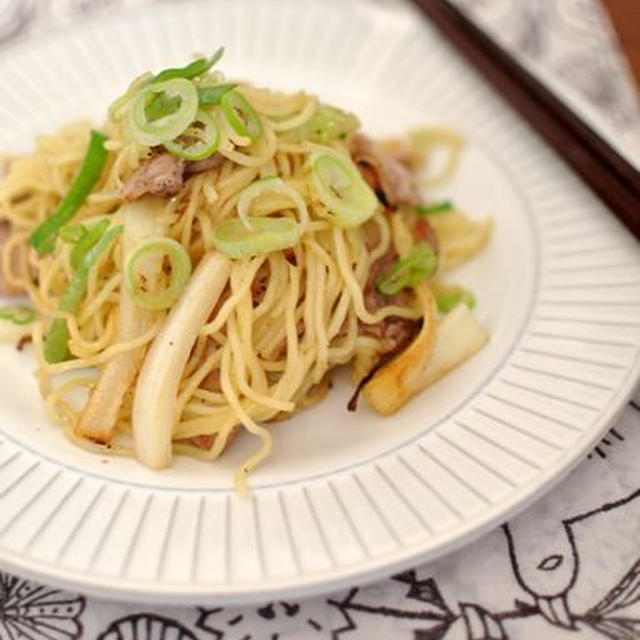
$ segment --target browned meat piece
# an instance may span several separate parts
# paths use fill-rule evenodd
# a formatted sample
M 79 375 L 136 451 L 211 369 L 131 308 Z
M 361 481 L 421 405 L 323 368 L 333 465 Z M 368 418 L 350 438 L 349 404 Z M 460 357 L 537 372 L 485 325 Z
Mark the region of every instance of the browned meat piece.
M 385 254 L 372 265 L 368 277 L 364 290 L 364 300 L 367 310 L 372 313 L 384 306 L 389 305 L 408 306 L 413 299 L 412 291 L 404 290 L 393 296 L 387 296 L 379 292 L 376 287 L 376 283 L 381 274 L 385 271 L 397 260 L 398 255 L 390 248 Z M 376 324 L 370 324 L 360 323 L 360 334 L 367 335 L 381 340 L 384 352 L 395 350 L 399 344 L 404 344 L 415 332 L 416 321 L 392 316 Z
M 415 206 L 419 203 L 420 199 L 410 170 L 395 157 L 391 154 L 362 134 L 355 134 L 350 140 L 350 149 L 353 159 L 359 166 L 365 179 L 366 179 L 375 191 L 381 190 L 387 205 L 392 206 L 406 205 Z
M 167 153 L 159 153 L 148 160 L 130 177 L 123 187 L 122 194 L 126 200 L 135 200 L 146 194 L 168 197 L 175 195 L 181 188 L 183 184 L 185 167 L 186 162 Z
M 224 157 L 217 153 L 208 158 L 202 160 L 189 162 L 165 152 L 160 151 L 155 153 L 130 177 L 123 187 L 122 193 L 124 198 L 128 200 L 135 200 L 146 194 L 156 195 L 162 197 L 170 197 L 176 195 L 182 187 L 186 178 L 215 168 L 221 164 Z
M 439 253 L 439 241 L 436 233 L 432 226 L 427 219 L 420 219 L 415 222 L 413 229 L 413 236 L 419 241 L 424 242 L 430 246 L 436 253 Z
M 187 162 L 184 173 L 186 177 L 214 169 L 221 165 L 224 158 L 225 157 L 218 153 L 214 153 L 213 155 L 202 160 Z

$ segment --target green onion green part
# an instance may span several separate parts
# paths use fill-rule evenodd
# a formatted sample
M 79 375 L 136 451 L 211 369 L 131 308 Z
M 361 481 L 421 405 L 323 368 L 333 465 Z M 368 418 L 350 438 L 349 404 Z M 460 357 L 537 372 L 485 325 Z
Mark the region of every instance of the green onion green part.
M 231 90 L 222 97 L 220 102 L 224 114 L 231 127 L 238 135 L 248 137 L 253 140 L 257 139 L 262 135 L 263 129 L 262 123 L 258 115 L 253 108 L 242 94 L 235 90 Z
M 16 325 L 25 325 L 30 324 L 36 319 L 36 313 L 32 308 L 24 306 L 0 306 L 0 320 L 6 320 L 11 322 Z
M 168 116 L 174 113 L 180 108 L 181 102 L 181 98 L 178 96 L 174 96 L 170 98 L 164 93 L 156 93 L 153 97 L 145 106 L 145 115 L 148 121 L 152 122 Z
M 97 131 L 92 131 L 89 143 L 82 167 L 73 182 L 69 190 L 56 209 L 31 235 L 30 240 L 33 247 L 41 254 L 53 250 L 55 238 L 60 228 L 64 225 L 74 216 L 78 209 L 82 205 L 97 182 L 107 159 L 107 151 L 104 145 L 105 136 Z
M 397 262 L 381 275 L 376 284 L 378 291 L 385 295 L 395 295 L 403 289 L 416 286 L 433 275 L 437 269 L 438 257 L 434 250 L 427 244 L 421 243 L 416 245 L 406 257 Z
M 200 106 L 206 106 L 219 105 L 222 99 L 226 94 L 235 89 L 237 85 L 232 83 L 226 83 L 210 86 L 199 86 L 197 89 Z
M 220 47 L 210 58 L 201 58 L 197 59 L 185 66 L 180 68 L 171 68 L 163 70 L 153 78 L 152 83 L 159 83 L 178 78 L 185 79 L 190 79 L 201 75 L 209 71 L 222 57 L 224 53 L 224 48 Z
M 125 282 L 135 301 L 142 308 L 153 310 L 163 310 L 171 307 L 182 292 L 192 272 L 192 266 L 190 257 L 186 249 L 179 243 L 173 239 L 162 237 L 156 237 L 145 240 L 138 244 L 127 258 L 124 267 Z M 162 258 L 165 256 L 169 259 L 171 266 L 168 286 L 158 293 L 147 289 L 150 285 L 141 274 L 142 261 L 149 258 Z
M 61 296 L 59 311 L 76 314 L 86 293 L 90 270 L 96 263 L 101 255 L 111 243 L 123 230 L 123 226 L 116 226 L 111 228 L 98 239 L 84 254 Z M 69 332 L 66 319 L 62 318 L 55 318 L 52 323 L 44 339 L 44 355 L 47 362 L 53 364 L 68 360 L 71 356 L 68 344 L 69 340 Z
M 448 200 L 443 200 L 443 201 L 436 203 L 428 205 L 422 204 L 417 206 L 416 209 L 417 214 L 421 216 L 427 216 L 447 212 L 453 210 L 453 205 L 452 201 Z
M 476 303 L 474 295 L 468 290 L 462 287 L 455 286 L 445 287 L 436 290 L 435 297 L 438 309 L 442 313 L 448 313 L 461 303 L 466 304 L 470 309 L 474 309 Z

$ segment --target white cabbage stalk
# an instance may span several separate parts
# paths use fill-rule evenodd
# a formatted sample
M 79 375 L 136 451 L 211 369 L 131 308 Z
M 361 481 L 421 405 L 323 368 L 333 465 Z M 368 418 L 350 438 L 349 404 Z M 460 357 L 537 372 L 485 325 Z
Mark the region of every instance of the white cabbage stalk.
M 209 253 L 203 257 L 178 301 L 174 306 L 146 355 L 135 389 L 132 422 L 135 450 L 137 458 L 150 468 L 159 469 L 170 466 L 172 457 L 172 438 L 176 415 L 178 386 L 190 353 L 202 327 L 210 316 L 229 279 L 231 263 L 225 256 L 217 253 Z
M 397 357 L 377 372 L 372 379 L 364 388 L 363 393 L 370 405 L 381 414 L 388 415 L 396 411 L 412 397 L 426 388 L 476 353 L 488 340 L 488 334 L 465 304 L 461 303 L 445 316 L 435 329 L 433 338 L 428 330 L 423 330 L 409 347 Z
M 132 383 L 144 352 L 145 346 L 119 354 L 106 364 L 76 426 L 76 433 L 82 437 L 105 444 L 111 440 L 117 417 L 124 395 Z M 124 230 L 122 240 L 122 262 L 130 254 L 141 241 L 151 237 L 164 236 L 168 228 L 167 222 L 162 221 L 165 202 L 159 198 L 146 197 L 122 206 L 118 213 L 124 219 Z M 120 285 L 118 328 L 118 342 L 129 342 L 145 334 L 161 316 L 158 312 L 144 310 L 136 304 L 124 280 Z M 148 282 L 153 282 L 160 273 L 162 262 L 158 259 L 147 261 L 144 274 Z

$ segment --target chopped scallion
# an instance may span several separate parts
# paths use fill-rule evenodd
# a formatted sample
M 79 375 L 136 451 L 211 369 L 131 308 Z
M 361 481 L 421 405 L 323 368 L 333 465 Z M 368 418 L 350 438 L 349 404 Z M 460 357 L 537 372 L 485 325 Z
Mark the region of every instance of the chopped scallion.
M 35 320 L 36 316 L 35 311 L 29 307 L 23 306 L 0 306 L 0 320 L 6 320 L 11 322 L 16 325 L 25 325 L 30 324 Z
M 186 249 L 179 243 L 172 239 L 164 237 L 147 238 L 137 245 L 129 255 L 126 260 L 124 268 L 125 282 L 135 301 L 142 308 L 154 310 L 162 310 L 171 307 L 182 292 L 191 274 L 192 266 L 190 257 Z M 149 290 L 152 284 L 146 281 L 141 272 L 141 262 L 153 256 L 157 258 L 168 257 L 171 265 L 168 286 L 159 292 Z
M 475 298 L 469 290 L 459 286 L 446 287 L 438 288 L 435 293 L 435 297 L 438 309 L 442 313 L 448 313 L 461 303 L 465 304 L 472 310 L 475 305 Z
M 427 216 L 447 212 L 453 210 L 453 205 L 452 201 L 448 200 L 444 200 L 430 205 L 422 204 L 417 206 L 416 209 L 417 214 L 421 216 Z
M 107 158 L 107 151 L 104 145 L 105 136 L 97 131 L 92 131 L 89 143 L 82 167 L 73 182 L 69 190 L 51 216 L 36 228 L 30 238 L 30 243 L 40 253 L 52 251 L 55 238 L 60 228 L 72 218 L 83 203 L 99 179 Z
M 377 288 L 383 295 L 395 295 L 405 288 L 416 286 L 433 275 L 437 269 L 438 258 L 433 248 L 426 244 L 422 243 L 416 245 L 408 255 L 391 266 L 377 281 Z

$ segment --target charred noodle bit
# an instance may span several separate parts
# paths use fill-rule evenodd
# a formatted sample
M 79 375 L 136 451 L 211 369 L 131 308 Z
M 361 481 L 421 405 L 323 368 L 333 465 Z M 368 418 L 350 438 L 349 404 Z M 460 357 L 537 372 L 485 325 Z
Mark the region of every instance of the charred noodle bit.
M 142 74 L 111 106 L 101 135 L 84 123 L 70 124 L 56 134 L 39 136 L 34 153 L 10 161 L 0 187 L 0 288 L 29 295 L 35 318 L 0 309 L 0 338 L 32 336 L 40 386 L 49 415 L 64 426 L 73 443 L 97 451 L 135 455 L 148 467 L 163 468 L 181 453 L 211 462 L 234 445 L 233 435 L 242 431 L 257 437 L 258 447 L 234 474 L 238 490 L 247 490 L 247 474 L 271 453 L 271 425 L 321 400 L 338 365 L 350 364 L 364 396 L 375 409 L 387 415 L 483 345 L 487 336 L 470 314 L 471 294 L 444 281 L 446 271 L 478 254 L 490 236 L 491 222 L 470 219 L 451 203 L 417 190 L 418 181 L 438 171 L 441 147 L 448 152 L 445 176 L 455 164 L 463 139 L 450 132 L 431 129 L 384 142 L 363 136 L 358 118 L 303 91 L 283 94 L 226 78 L 215 66 L 222 54 L 221 48 L 210 58 L 201 57 L 184 66 Z M 79 397 L 88 397 L 85 407 L 77 407 Z M 123 225 L 123 239 L 113 242 Z
M 146 356 L 136 385 L 133 408 L 132 423 L 136 455 L 149 468 L 159 469 L 170 466 L 172 457 L 172 439 L 179 382 L 190 352 L 198 336 L 200 329 L 211 313 L 229 279 L 231 263 L 225 256 L 210 253 L 203 257 L 182 295 L 172 310 Z

